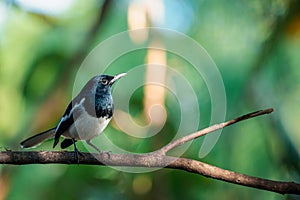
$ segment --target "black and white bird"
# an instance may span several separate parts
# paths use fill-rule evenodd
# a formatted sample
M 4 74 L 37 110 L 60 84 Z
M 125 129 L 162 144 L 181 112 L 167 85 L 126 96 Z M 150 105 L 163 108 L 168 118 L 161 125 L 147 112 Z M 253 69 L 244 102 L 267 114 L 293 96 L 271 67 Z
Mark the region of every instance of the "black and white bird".
M 53 128 L 33 136 L 21 142 L 20 144 L 22 148 L 27 148 L 34 147 L 46 140 L 54 137 L 54 141 L 53 148 L 57 145 L 61 135 L 65 138 L 61 143 L 61 148 L 63 149 L 68 147 L 74 145 L 75 158 L 78 162 L 78 151 L 75 143 L 79 140 L 85 140 L 88 145 L 89 145 L 99 152 L 101 152 L 95 145 L 91 143 L 91 140 L 103 132 L 110 121 L 112 117 L 114 109 L 113 98 L 112 100 L 111 89 L 112 85 L 119 79 L 126 75 L 126 72 L 115 76 L 105 75 L 98 75 L 89 80 L 87 83 L 75 98 L 71 101 L 57 126 Z

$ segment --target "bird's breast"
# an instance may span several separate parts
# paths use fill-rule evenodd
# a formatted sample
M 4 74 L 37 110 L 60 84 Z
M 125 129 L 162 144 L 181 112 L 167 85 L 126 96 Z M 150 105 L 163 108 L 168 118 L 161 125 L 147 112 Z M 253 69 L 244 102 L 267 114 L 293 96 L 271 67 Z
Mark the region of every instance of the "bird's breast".
M 64 136 L 72 138 L 79 140 L 90 140 L 102 133 L 110 121 L 112 117 L 100 117 L 98 118 L 89 114 L 89 113 L 84 110 L 82 110 L 82 112 L 74 119 L 74 123 L 64 135 L 63 133 Z

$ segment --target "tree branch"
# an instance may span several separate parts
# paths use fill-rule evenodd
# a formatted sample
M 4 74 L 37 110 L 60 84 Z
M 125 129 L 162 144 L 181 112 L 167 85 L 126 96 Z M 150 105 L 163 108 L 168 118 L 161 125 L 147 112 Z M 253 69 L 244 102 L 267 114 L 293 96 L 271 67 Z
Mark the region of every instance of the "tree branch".
M 198 161 L 185 158 L 178 158 L 155 154 L 157 153 L 141 154 L 117 154 L 99 153 L 101 154 L 93 153 L 82 153 L 79 159 L 79 164 L 98 165 L 118 166 L 139 167 L 155 168 L 159 167 L 163 167 L 182 170 L 201 175 L 206 177 L 220 180 L 236 184 L 274 192 L 282 194 L 300 194 L 300 184 L 292 182 L 286 182 L 274 181 L 250 176 L 223 169 Z M 61 164 L 78 164 L 74 157 L 74 152 L 64 151 L 56 151 L 52 152 L 40 151 L 2 151 L 0 154 L 0 164 L 7 164 L 19 165 L 32 164 L 48 164 L 52 163 Z
M 256 117 L 261 115 L 273 113 L 273 108 L 268 108 L 270 109 L 261 110 L 247 114 L 231 120 L 222 123 L 216 124 L 206 128 L 199 131 L 180 138 L 168 144 L 162 148 L 156 151 L 158 153 L 164 155 L 166 155 L 166 153 L 174 148 L 183 144 L 187 142 L 197 138 L 203 136 L 207 134 L 231 125 L 241 121 Z
M 271 107 L 270 109 L 262 110 L 244 115 L 235 119 L 223 123 L 217 124 L 178 139 L 173 142 L 168 144 L 162 148 L 160 150 L 145 154 L 120 154 L 102 153 L 98 154 L 92 153 L 81 153 L 79 159 L 79 164 L 98 165 L 135 167 L 158 168 L 160 167 L 167 168 L 177 169 L 205 176 L 206 177 L 224 181 L 231 183 L 259 189 L 266 190 L 282 194 L 300 194 L 300 184 L 292 182 L 288 182 L 276 181 L 254 177 L 223 169 L 195 160 L 184 158 L 178 158 L 164 155 L 170 150 L 186 142 L 241 121 L 266 114 L 270 113 L 274 110 Z M 78 164 L 74 157 L 74 152 L 64 151 L 55 151 L 51 152 L 41 151 L 8 151 L 0 151 L 0 164 L 24 165 L 27 164 Z

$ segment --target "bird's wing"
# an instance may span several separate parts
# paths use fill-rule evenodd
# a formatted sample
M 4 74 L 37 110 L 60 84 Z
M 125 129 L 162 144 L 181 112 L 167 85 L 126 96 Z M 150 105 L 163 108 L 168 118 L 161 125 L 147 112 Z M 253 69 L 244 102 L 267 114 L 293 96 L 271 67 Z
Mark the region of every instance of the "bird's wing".
M 86 98 L 82 98 L 81 100 L 76 102 L 76 99 L 70 102 L 66 110 L 57 127 L 55 131 L 55 138 L 53 146 L 53 148 L 56 146 L 59 141 L 60 136 L 67 130 L 71 127 L 70 126 L 74 123 L 74 111 L 76 112 L 77 108 L 78 110 L 80 105 L 81 106 L 84 103 L 85 99 Z

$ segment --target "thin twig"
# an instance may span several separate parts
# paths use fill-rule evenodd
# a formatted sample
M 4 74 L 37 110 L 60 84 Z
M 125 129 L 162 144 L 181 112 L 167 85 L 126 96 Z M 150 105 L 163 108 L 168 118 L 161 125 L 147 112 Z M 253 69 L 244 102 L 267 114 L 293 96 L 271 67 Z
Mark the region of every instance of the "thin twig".
M 180 138 L 175 140 L 172 142 L 166 145 L 160 149 L 155 152 L 162 155 L 166 155 L 166 153 L 174 148 L 183 144 L 187 142 L 195 139 L 199 137 L 203 136 L 207 134 L 231 125 L 244 120 L 256 117 L 261 115 L 268 114 L 273 112 L 273 108 L 268 108 L 270 109 L 261 110 L 244 115 L 234 119 L 230 120 L 229 121 L 217 124 L 211 126 L 196 132 Z

